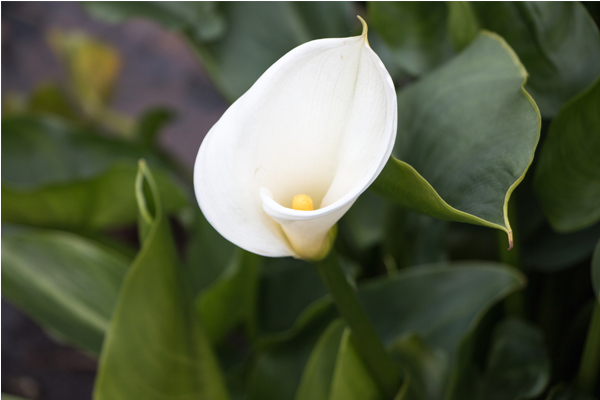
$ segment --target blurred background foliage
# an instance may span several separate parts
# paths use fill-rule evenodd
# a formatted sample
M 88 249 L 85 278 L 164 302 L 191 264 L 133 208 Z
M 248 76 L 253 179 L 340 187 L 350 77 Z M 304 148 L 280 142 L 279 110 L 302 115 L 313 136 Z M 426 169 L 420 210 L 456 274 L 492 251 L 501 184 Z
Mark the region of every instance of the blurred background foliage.
M 125 77 L 127 61 L 144 60 L 143 54 L 129 55 L 91 33 L 48 24 L 33 28 L 62 71 L 63 78 L 26 87 L 29 92 L 14 92 L 10 59 L 28 52 L 18 28 L 29 23 L 25 4 L 3 5 L 2 170 L 2 296 L 28 315 L 55 340 L 81 350 L 94 361 L 82 361 L 91 375 L 97 375 L 94 398 L 160 398 L 255 399 L 375 399 L 381 396 L 356 351 L 351 332 L 337 314 L 312 267 L 302 260 L 264 258 L 240 250 L 217 234 L 200 213 L 192 193 L 191 166 L 201 138 L 229 104 L 242 95 L 267 68 L 289 50 L 309 40 L 359 34 L 358 13 L 369 22 L 369 41 L 392 75 L 399 94 L 399 130 L 393 163 L 340 221 L 336 245 L 346 276 L 358 289 L 359 296 L 384 344 L 403 370 L 404 383 L 396 399 L 587 399 L 599 395 L 598 376 L 582 376 L 580 365 L 594 364 L 581 353 L 600 343 L 600 332 L 588 332 L 593 311 L 599 322 L 600 238 L 600 63 L 599 8 L 593 3 L 423 3 L 87 2 L 80 5 L 53 4 L 48 10 L 70 10 L 89 26 L 100 26 L 113 43 L 137 30 L 150 30 L 149 46 L 177 47 L 182 39 L 199 63 L 188 68 L 206 71 L 214 88 L 205 79 L 199 89 L 221 95 L 192 93 L 171 107 L 146 102 L 144 92 L 160 100 L 173 86 L 195 91 L 173 66 L 158 68 L 142 88 L 132 86 L 137 74 L 155 67 L 141 63 Z M 34 399 L 91 398 L 91 378 L 77 396 L 73 385 L 64 389 L 49 382 L 47 375 L 22 369 L 19 353 L 4 349 L 20 342 L 8 330 L 3 316 L 3 391 Z M 136 113 L 114 106 L 120 87 L 131 91 L 123 95 L 136 105 Z M 163 138 L 178 116 L 189 121 L 179 127 L 181 137 Z M 509 216 L 515 247 L 509 252 L 506 232 Z M 529 167 L 527 174 L 508 201 L 514 184 Z M 199 112 L 197 121 L 185 116 Z

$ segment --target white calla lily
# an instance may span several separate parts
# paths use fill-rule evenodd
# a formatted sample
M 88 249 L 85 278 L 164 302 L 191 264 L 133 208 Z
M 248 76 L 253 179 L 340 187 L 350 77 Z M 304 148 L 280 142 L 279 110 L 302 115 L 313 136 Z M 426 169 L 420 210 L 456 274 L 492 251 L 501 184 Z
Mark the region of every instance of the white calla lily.
M 337 222 L 380 173 L 390 156 L 395 140 L 397 124 L 396 95 L 391 77 L 378 57 L 368 45 L 366 24 L 362 20 L 363 35 L 355 37 L 315 40 L 295 48 L 270 67 L 247 92 L 230 107 L 203 140 L 195 163 L 194 183 L 197 199 L 206 218 L 221 235 L 238 246 L 254 253 L 272 257 L 291 256 L 311 260 L 323 258 L 330 249 L 333 235 L 329 233 Z M 312 211 L 311 201 L 318 206 Z

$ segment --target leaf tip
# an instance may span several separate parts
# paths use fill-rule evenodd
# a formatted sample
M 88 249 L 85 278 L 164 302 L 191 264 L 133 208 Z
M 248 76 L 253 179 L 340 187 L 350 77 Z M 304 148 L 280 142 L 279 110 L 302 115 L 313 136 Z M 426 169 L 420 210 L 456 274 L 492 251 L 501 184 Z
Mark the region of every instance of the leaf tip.
M 364 36 L 366 44 L 369 46 L 367 35 L 368 31 L 368 26 L 365 20 L 359 15 L 357 15 L 357 17 L 361 23 L 363 28 L 361 36 Z

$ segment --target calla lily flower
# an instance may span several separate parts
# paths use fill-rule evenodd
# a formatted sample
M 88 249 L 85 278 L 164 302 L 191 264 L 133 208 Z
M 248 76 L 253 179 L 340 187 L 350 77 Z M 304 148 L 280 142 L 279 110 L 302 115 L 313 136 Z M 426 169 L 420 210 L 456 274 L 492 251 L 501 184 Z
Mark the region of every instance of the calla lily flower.
M 315 40 L 294 48 L 269 68 L 244 95 L 237 100 L 211 129 L 201 144 L 194 167 L 194 187 L 199 205 L 208 221 L 222 236 L 247 251 L 270 257 L 290 256 L 310 260 L 323 259 L 330 250 L 335 233 L 335 224 L 378 176 L 390 156 L 395 140 L 397 125 L 397 108 L 395 90 L 391 77 L 378 57 L 368 44 L 366 23 L 359 17 L 363 25 L 362 36 Z

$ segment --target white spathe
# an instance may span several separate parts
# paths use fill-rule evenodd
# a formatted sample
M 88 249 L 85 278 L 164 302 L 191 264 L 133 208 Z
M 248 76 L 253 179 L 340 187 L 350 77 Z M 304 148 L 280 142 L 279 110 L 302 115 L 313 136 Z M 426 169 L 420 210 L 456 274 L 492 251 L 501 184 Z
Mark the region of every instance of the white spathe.
M 390 156 L 396 136 L 397 122 L 396 95 L 391 77 L 378 57 L 368 45 L 366 25 L 363 21 L 363 35 L 355 37 L 315 40 L 295 48 L 270 67 L 247 92 L 230 107 L 204 138 L 195 163 L 194 176 L 195 191 L 202 212 L 215 229 L 228 240 L 248 251 L 270 257 L 290 256 L 311 260 L 323 258 L 330 249 L 332 235 L 327 235 L 337 222 L 380 173 Z M 311 196 L 316 209 L 312 212 L 291 209 L 293 197 L 299 194 Z

